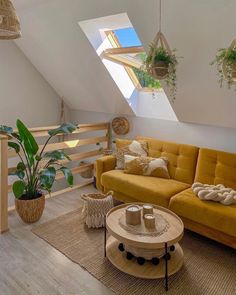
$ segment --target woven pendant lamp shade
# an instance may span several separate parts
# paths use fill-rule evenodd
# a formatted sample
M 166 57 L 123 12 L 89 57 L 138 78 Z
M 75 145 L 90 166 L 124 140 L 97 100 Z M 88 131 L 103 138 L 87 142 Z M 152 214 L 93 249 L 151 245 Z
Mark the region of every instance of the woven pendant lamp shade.
M 0 39 L 3 40 L 7 40 L 16 39 L 21 37 L 20 26 L 19 20 L 16 14 L 15 8 L 14 7 L 10 0 L 0 0 Z

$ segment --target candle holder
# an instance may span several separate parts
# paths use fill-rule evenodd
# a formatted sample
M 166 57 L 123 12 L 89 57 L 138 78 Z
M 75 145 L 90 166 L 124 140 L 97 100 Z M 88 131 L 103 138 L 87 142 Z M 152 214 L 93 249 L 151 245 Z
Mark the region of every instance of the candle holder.
M 149 204 L 145 204 L 144 206 L 143 204 L 143 216 L 144 218 L 145 214 L 153 214 L 153 206 Z
M 130 225 L 136 225 L 141 224 L 141 208 L 137 205 L 131 205 L 126 208 L 126 223 Z
M 152 214 L 145 214 L 144 217 L 144 221 L 146 228 L 152 229 L 155 228 L 155 216 Z

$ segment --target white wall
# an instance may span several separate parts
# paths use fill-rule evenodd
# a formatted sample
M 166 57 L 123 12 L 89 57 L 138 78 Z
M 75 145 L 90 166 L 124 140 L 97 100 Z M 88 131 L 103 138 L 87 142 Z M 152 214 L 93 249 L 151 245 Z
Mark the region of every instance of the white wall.
M 122 13 L 126 12 L 146 49 L 158 30 L 158 0 L 72 0 L 68 1 L 62 0 L 15 0 L 14 3 L 21 21 L 22 32 L 23 36 L 17 43 L 31 61 L 58 93 L 65 96 L 70 107 L 74 109 L 84 109 L 88 111 L 104 112 L 117 114 L 122 113 L 130 114 L 120 92 L 78 24 L 80 21 Z M 179 60 L 177 87 L 178 85 L 177 99 L 173 106 L 179 121 L 193 123 L 236 128 L 235 114 L 236 110 L 236 100 L 235 91 L 230 91 L 225 87 L 221 89 L 217 83 L 216 70 L 209 65 L 219 48 L 228 46 L 235 36 L 235 20 L 236 0 L 224 0 L 165 0 L 163 4 L 162 30 L 166 36 L 171 47 L 177 49 L 177 55 L 184 57 Z
M 136 117 L 126 117 L 130 120 L 131 128 L 130 133 L 125 137 L 132 138 L 138 135 L 149 136 L 164 140 L 196 145 L 202 147 L 207 147 L 236 153 L 236 129 L 232 128 L 215 127 L 211 126 L 194 124 L 155 119 Z M 114 116 L 114 114 L 109 114 L 94 112 L 90 112 L 71 110 L 71 121 L 78 123 L 84 123 L 101 122 L 110 121 Z
M 17 118 L 22 119 L 29 127 L 42 126 L 48 126 L 57 124 L 59 122 L 60 106 L 58 95 L 29 61 L 13 41 L 1 41 L 0 44 L 0 124 L 15 126 L 15 122 Z
M 149 92 L 139 92 L 139 94 L 137 100 L 136 114 L 140 117 L 151 118 L 156 118 L 164 120 L 167 120 L 178 121 L 178 120 L 168 99 L 164 91 L 160 90 L 161 91 L 154 91 L 153 93 Z

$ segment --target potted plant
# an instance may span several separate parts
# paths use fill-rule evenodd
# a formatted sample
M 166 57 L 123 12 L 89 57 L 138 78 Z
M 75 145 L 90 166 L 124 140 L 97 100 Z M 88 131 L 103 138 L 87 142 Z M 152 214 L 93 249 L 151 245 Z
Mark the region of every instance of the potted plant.
M 236 47 L 234 46 L 232 47 L 219 49 L 217 54 L 215 58 L 211 63 L 211 65 L 217 64 L 216 65 L 217 69 L 219 78 L 220 87 L 224 86 L 223 85 L 224 79 L 227 83 L 229 88 L 231 88 L 232 84 L 236 82 Z M 235 89 L 236 91 L 236 87 L 235 85 Z
M 161 80 L 165 80 L 166 83 L 170 90 L 170 94 L 174 101 L 176 94 L 176 78 L 177 80 L 176 71 L 176 67 L 178 63 L 177 58 L 174 53 L 175 51 L 173 53 L 169 53 L 165 48 L 161 46 L 157 47 L 151 44 L 149 52 L 146 59 L 144 63 L 145 65 L 146 71 L 156 79 Z
M 60 161 L 66 159 L 70 160 L 69 156 L 62 150 L 57 150 L 45 152 L 46 147 L 51 139 L 55 136 L 61 134 L 68 134 L 73 132 L 77 127 L 70 123 L 64 123 L 59 127 L 48 132 L 49 136 L 45 142 L 41 150 L 40 149 L 33 135 L 27 128 L 22 121 L 18 120 L 16 121 L 17 131 L 13 131 L 11 127 L 0 125 L 0 133 L 7 135 L 9 139 L 8 144 L 9 148 L 14 149 L 19 157 L 20 161 L 17 165 L 16 170 L 10 175 L 14 175 L 19 178 L 14 182 L 12 187 L 15 198 L 15 202 L 16 210 L 24 222 L 29 223 L 35 222 L 39 220 L 43 213 L 45 202 L 45 196 L 43 192 L 46 191 L 50 193 L 57 174 L 59 172 L 63 173 L 69 185 L 73 186 L 73 175 L 69 169 L 61 164 Z

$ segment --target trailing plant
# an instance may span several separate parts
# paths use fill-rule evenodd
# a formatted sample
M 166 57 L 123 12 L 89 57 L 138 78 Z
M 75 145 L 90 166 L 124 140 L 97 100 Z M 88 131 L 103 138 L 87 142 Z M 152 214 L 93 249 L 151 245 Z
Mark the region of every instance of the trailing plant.
M 149 74 L 144 70 L 146 69 L 141 69 L 133 68 L 133 70 L 136 76 L 137 77 L 142 88 L 148 88 L 157 89 L 161 89 L 161 85 L 160 81 L 155 79 Z
M 70 169 L 62 165 L 60 161 L 65 159 L 70 160 L 70 158 L 63 150 L 56 150 L 48 152 L 44 152 L 50 140 L 55 136 L 62 134 L 67 134 L 71 133 L 78 128 L 78 127 L 70 123 L 65 123 L 55 129 L 48 131 L 49 136 L 45 142 L 41 150 L 40 150 L 35 138 L 22 121 L 18 120 L 16 121 L 17 130 L 15 133 L 11 127 L 0 125 L 0 133 L 9 137 L 8 143 L 9 149 L 14 149 L 21 161 L 17 165 L 16 170 L 10 174 L 18 177 L 18 180 L 13 183 L 13 193 L 17 199 L 27 199 L 25 200 L 35 199 L 42 195 L 42 191 L 46 191 L 50 193 L 57 174 L 59 172 L 63 173 L 69 185 L 73 186 L 73 176 Z
M 217 54 L 215 58 L 211 63 L 211 66 L 215 64 L 218 72 L 218 77 L 219 77 L 218 81 L 221 87 L 223 86 L 223 82 L 226 81 L 228 85 L 228 88 L 231 88 L 233 81 L 233 72 L 236 72 L 236 49 L 235 47 L 231 48 L 232 47 L 228 48 L 223 48 L 219 49 Z M 236 89 L 236 84 L 235 86 L 235 91 Z
M 176 67 L 178 63 L 178 62 L 177 58 L 175 54 L 176 50 L 173 50 L 173 54 L 169 54 L 167 50 L 161 46 L 157 47 L 154 46 L 156 45 L 151 44 L 150 47 L 149 52 L 144 63 L 147 72 L 151 74 L 152 70 L 158 62 L 162 62 L 168 69 L 167 75 L 164 79 L 167 85 L 170 90 L 170 94 L 172 99 L 175 100 L 176 96 L 177 86 L 176 79 L 177 81 L 176 71 Z

